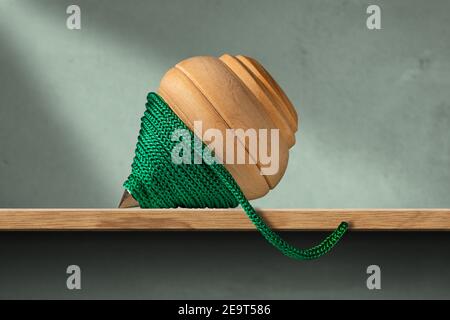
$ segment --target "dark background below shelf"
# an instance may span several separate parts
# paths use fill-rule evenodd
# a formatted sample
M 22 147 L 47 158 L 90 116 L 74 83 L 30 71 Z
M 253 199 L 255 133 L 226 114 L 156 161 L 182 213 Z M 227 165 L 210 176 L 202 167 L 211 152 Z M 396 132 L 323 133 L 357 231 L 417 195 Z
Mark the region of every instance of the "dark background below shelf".
M 450 233 L 440 232 L 431 233 L 427 232 L 350 232 L 331 254 L 314 261 L 294 261 L 283 256 L 274 249 L 256 232 L 45 232 L 1 232 L 0 237 L 0 298 L 65 298 L 69 299 L 88 298 L 217 299 L 283 299 L 316 298 L 337 299 L 342 298 L 397 299 L 450 298 L 450 250 Z M 284 232 L 283 236 L 297 245 L 306 247 L 320 240 L 326 233 L 312 232 Z M 66 287 L 66 267 L 75 263 L 81 267 L 82 289 L 70 291 Z M 380 265 L 382 290 L 368 290 L 366 286 L 366 267 L 373 264 Z

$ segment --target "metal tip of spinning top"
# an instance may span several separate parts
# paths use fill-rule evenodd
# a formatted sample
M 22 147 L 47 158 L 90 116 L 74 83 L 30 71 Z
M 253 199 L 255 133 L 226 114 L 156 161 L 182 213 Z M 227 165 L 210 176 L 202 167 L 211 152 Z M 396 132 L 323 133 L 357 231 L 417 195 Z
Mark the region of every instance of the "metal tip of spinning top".
M 139 205 L 139 204 L 130 193 L 126 190 L 125 190 L 119 203 L 119 208 L 125 208 L 138 207 Z

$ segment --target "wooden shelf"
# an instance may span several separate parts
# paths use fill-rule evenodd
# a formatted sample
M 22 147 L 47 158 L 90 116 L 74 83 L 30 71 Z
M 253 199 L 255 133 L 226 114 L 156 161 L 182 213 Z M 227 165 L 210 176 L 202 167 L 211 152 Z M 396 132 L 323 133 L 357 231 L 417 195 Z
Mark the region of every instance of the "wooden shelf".
M 90 230 L 94 231 L 121 230 L 227 230 L 246 231 L 255 230 L 253 225 L 241 209 L 142 209 L 134 208 L 132 209 L 0 209 L 0 230 L 4 231 L 23 230 L 27 231 Z M 386 230 L 399 231 L 450 231 L 450 209 L 258 209 L 258 211 L 272 228 L 278 230 L 332 230 L 342 221 L 348 221 L 351 230 L 380 231 Z

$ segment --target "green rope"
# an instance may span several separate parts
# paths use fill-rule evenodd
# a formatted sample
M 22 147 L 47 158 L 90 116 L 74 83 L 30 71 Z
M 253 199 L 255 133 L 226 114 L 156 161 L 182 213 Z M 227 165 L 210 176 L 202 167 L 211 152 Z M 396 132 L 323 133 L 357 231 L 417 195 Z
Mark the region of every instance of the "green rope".
M 191 142 L 194 138 L 194 134 L 178 117 L 170 108 L 161 97 L 154 93 L 149 93 L 147 97 L 146 110 L 141 120 L 141 126 L 132 167 L 132 171 L 124 186 L 143 208 L 174 208 L 178 207 L 197 208 L 230 208 L 240 205 L 265 239 L 285 255 L 292 258 L 301 260 L 318 258 L 331 250 L 341 238 L 347 229 L 347 223 L 342 222 L 337 229 L 318 245 L 308 249 L 297 249 L 285 241 L 266 224 L 249 202 L 234 179 L 221 163 L 207 164 L 203 162 L 199 164 L 175 164 L 172 160 L 171 154 L 173 149 L 180 141 L 172 141 L 172 133 L 177 129 L 183 129 L 190 133 Z M 202 152 L 191 143 L 192 150 L 191 157 L 198 156 Z M 207 148 L 203 143 L 202 148 Z

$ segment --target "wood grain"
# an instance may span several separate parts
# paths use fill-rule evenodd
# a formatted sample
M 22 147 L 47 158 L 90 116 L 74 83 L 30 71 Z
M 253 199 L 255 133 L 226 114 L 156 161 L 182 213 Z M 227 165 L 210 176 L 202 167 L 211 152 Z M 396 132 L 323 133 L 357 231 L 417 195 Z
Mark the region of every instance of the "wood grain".
M 210 230 L 228 230 L 245 231 L 256 230 L 243 211 L 239 209 L 138 209 L 0 209 L 0 230 L 4 231 L 21 230 L 32 231 L 95 230 L 99 231 L 116 230 Z M 342 221 L 349 222 L 351 230 L 380 231 L 386 230 L 399 231 L 450 231 L 450 209 L 257 209 L 269 225 L 276 230 L 332 230 Z
M 268 154 L 274 154 L 272 148 L 278 148 L 278 170 L 272 174 L 262 171 L 268 164 L 263 164 L 259 155 L 260 141 L 260 136 L 256 135 L 255 139 L 258 146 L 257 151 L 250 147 L 250 138 L 237 134 L 232 141 L 227 140 L 222 147 L 214 146 L 215 156 L 222 162 L 241 188 L 247 199 L 251 200 L 262 197 L 277 185 L 284 174 L 288 164 L 289 150 L 295 143 L 295 133 L 298 127 L 298 117 L 294 107 L 277 83 L 261 65 L 253 59 L 248 57 L 224 54 L 219 58 L 208 56 L 191 57 L 180 62 L 168 71 L 161 80 L 158 92 L 178 116 L 190 129 L 194 131 L 194 122 L 202 120 L 202 133 L 195 132 L 208 144 L 217 138 L 202 135 L 211 129 L 222 134 L 223 140 L 228 136 L 226 132 L 232 129 L 242 129 L 245 133 L 249 129 L 255 130 L 264 129 L 279 129 L 279 141 L 272 146 L 270 138 L 267 144 Z M 236 164 L 236 155 L 238 147 L 245 154 L 246 164 Z M 230 163 L 230 158 L 235 160 Z

